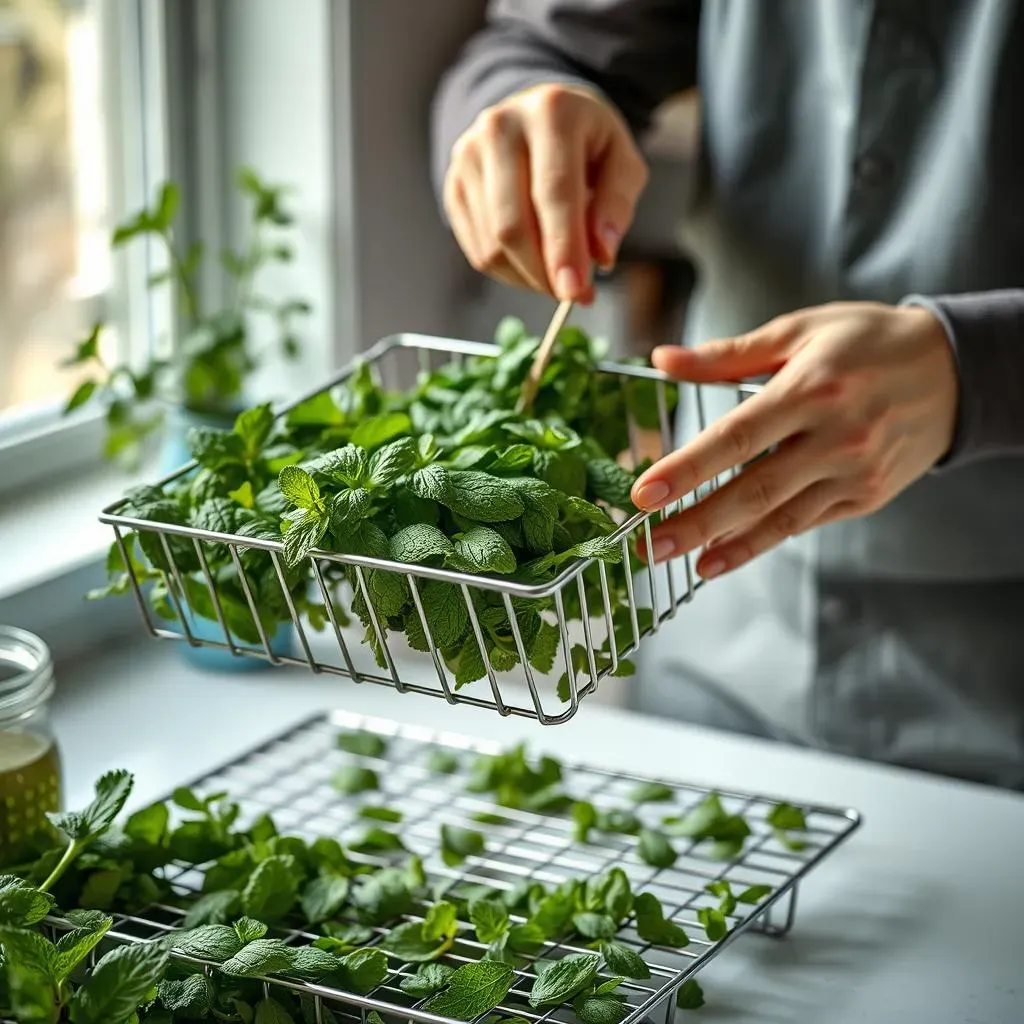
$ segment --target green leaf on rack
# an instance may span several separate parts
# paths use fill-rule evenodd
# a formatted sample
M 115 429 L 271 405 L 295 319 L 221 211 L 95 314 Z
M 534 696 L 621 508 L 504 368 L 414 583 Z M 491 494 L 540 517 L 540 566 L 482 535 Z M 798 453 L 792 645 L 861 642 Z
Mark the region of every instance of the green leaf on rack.
M 442 901 L 430 908 L 424 921 L 410 922 L 391 930 L 380 942 L 380 948 L 401 960 L 408 962 L 424 962 L 437 959 L 450 949 L 457 932 L 456 909 L 453 904 Z
M 662 869 L 670 867 L 674 864 L 677 858 L 677 853 L 668 840 L 662 833 L 651 829 L 642 828 L 639 834 L 637 852 L 640 858 L 646 863 L 654 867 Z
M 70 1015 L 75 1024 L 111 1024 L 128 1021 L 151 992 L 155 990 L 166 969 L 169 959 L 169 950 L 158 942 L 117 947 L 102 957 L 87 979 L 76 991 L 69 1002 Z
M 206 924 L 176 936 L 173 942 L 173 949 L 187 956 L 218 962 L 222 962 L 229 959 L 239 952 L 243 944 L 233 927 L 223 924 Z
M 628 1007 L 622 998 L 609 994 L 585 994 L 577 997 L 573 1002 L 573 1008 L 581 1024 L 620 1024 L 628 1012 Z
M 592 912 L 582 912 L 574 915 L 573 920 L 573 926 L 578 933 L 589 940 L 609 939 L 614 936 L 617 930 L 616 922 L 610 915 Z
M 412 430 L 412 424 L 407 414 L 403 412 L 390 412 L 371 418 L 360 423 L 353 433 L 351 439 L 352 444 L 367 450 L 375 449 Z
M 676 1002 L 677 1008 L 687 1010 L 699 1009 L 705 1005 L 704 995 L 700 985 L 695 979 L 689 979 L 683 983 L 678 992 Z
M 554 1006 L 570 1001 L 581 992 L 593 984 L 596 978 L 600 957 L 595 954 L 570 954 L 548 966 L 536 980 L 532 986 L 529 998 L 530 1005 L 535 1008 Z
M 18 877 L 11 875 L 0 875 L 0 926 L 27 927 L 41 921 L 51 912 L 55 901 L 51 895 L 32 886 Z
M 470 920 L 475 929 L 478 940 L 483 944 L 488 945 L 498 939 L 508 931 L 510 923 L 509 913 L 504 904 L 495 899 L 479 899 L 471 903 L 469 907 Z
M 164 979 L 159 983 L 157 995 L 158 1001 L 163 1008 L 173 1014 L 180 1014 L 183 1020 L 203 1020 L 210 1012 L 214 996 L 213 985 L 210 978 L 199 972 L 182 979 Z
M 388 964 L 386 955 L 382 949 L 373 947 L 358 949 L 341 959 L 340 986 L 345 990 L 361 994 L 368 992 L 380 985 L 388 976 Z
M 254 1024 L 296 1024 L 295 1019 L 281 1004 L 270 996 L 265 996 L 256 1006 Z
M 223 973 L 234 977 L 253 978 L 285 972 L 292 966 L 296 951 L 281 940 L 262 938 L 250 943 L 221 965 L 220 969 Z
M 430 747 L 427 752 L 425 762 L 427 770 L 435 774 L 453 774 L 459 770 L 459 759 L 452 751 L 439 747 Z
M 806 842 L 801 839 L 788 835 L 792 831 L 798 831 L 802 832 L 807 830 L 806 817 L 802 810 L 788 803 L 779 803 L 772 807 L 767 816 L 767 823 L 771 826 L 778 841 L 789 850 L 796 852 L 803 851 L 806 847 Z
M 366 805 L 359 809 L 359 817 L 389 823 L 399 823 L 403 820 L 403 816 L 402 812 L 383 806 Z
M 641 893 L 636 897 L 634 910 L 636 917 L 636 930 L 641 939 L 652 944 L 674 948 L 681 948 L 689 945 L 689 939 L 684 929 L 665 917 L 660 901 L 652 893 Z
M 476 573 L 491 573 L 508 574 L 514 572 L 517 564 L 515 556 L 508 544 L 497 531 L 483 526 L 477 526 L 455 537 L 453 553 L 448 556 L 447 563 L 451 568 Z
M 48 814 L 49 821 L 73 841 L 93 840 L 107 831 L 121 812 L 133 786 L 133 777 L 129 772 L 121 770 L 107 773 L 96 782 L 94 799 L 83 811 L 60 814 Z
M 401 477 L 412 471 L 416 458 L 415 440 L 407 437 L 403 437 L 388 444 L 376 451 L 369 460 L 368 473 L 368 486 L 376 488 L 388 487 Z
M 664 783 L 652 781 L 638 783 L 630 793 L 630 799 L 637 804 L 667 801 L 672 800 L 674 796 L 674 790 Z
M 650 977 L 650 969 L 640 956 L 631 948 L 621 943 L 610 941 L 602 943 L 600 950 L 608 971 L 617 975 L 632 979 L 646 979 Z
M 737 901 L 746 904 L 756 904 L 760 902 L 774 891 L 772 886 L 762 884 L 748 887 L 739 893 L 736 897 Z
M 320 489 L 313 477 L 306 471 L 297 466 L 286 466 L 280 471 L 278 480 L 281 491 L 291 504 L 299 508 L 309 510 L 324 511 Z
M 366 731 L 356 731 L 339 733 L 336 740 L 337 746 L 342 750 L 353 755 L 380 759 L 387 753 L 387 743 L 381 735 Z
M 370 827 L 349 843 L 349 848 L 356 853 L 366 853 L 396 851 L 407 849 L 400 835 L 394 832 L 378 827 Z
M 346 795 L 354 795 L 366 791 L 380 789 L 379 777 L 375 771 L 365 766 L 353 764 L 351 765 L 343 765 L 335 774 L 332 779 L 332 784 L 335 789 Z
M 707 937 L 712 942 L 716 942 L 728 935 L 728 924 L 722 909 L 703 907 L 698 909 L 697 914 L 698 920 L 704 929 Z
M 56 954 L 52 963 L 52 973 L 57 983 L 64 983 L 102 940 L 113 923 L 113 918 L 103 917 L 102 922 L 90 927 L 76 928 L 60 936 L 56 944 Z
M 284 917 L 294 906 L 298 897 L 298 888 L 293 866 L 293 859 L 289 856 L 271 856 L 261 862 L 249 878 L 242 895 L 242 904 L 246 916 L 260 920 L 275 921 Z
M 441 837 L 441 852 L 444 863 L 450 867 L 456 866 L 464 861 L 466 857 L 479 855 L 485 849 L 485 838 L 483 834 L 477 831 L 447 824 L 443 824 L 440 831 Z
M 364 878 L 353 894 L 353 901 L 362 914 L 367 924 L 380 925 L 412 911 L 414 904 L 414 899 L 407 874 L 399 868 L 386 868 Z
M 234 922 L 233 928 L 240 941 L 243 945 L 265 936 L 269 930 L 267 925 L 261 922 L 247 917 L 243 917 Z
M 515 977 L 514 970 L 508 965 L 494 960 L 483 960 L 465 964 L 457 969 L 448 979 L 446 988 L 428 1000 L 423 1008 L 426 1012 L 461 1021 L 471 1021 L 498 1006 L 509 992 Z
M 400 987 L 404 992 L 417 998 L 425 998 L 435 994 L 445 987 L 456 969 L 448 965 L 434 962 L 422 964 L 416 974 L 403 977 L 400 983 Z

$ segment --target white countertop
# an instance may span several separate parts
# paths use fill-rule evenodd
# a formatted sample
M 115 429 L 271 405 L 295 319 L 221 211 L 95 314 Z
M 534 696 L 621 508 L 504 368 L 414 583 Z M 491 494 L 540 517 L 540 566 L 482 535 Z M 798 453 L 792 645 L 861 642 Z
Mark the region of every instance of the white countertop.
M 820 1024 L 1018 1024 L 1024 1021 L 1024 797 L 926 776 L 639 717 L 617 709 L 585 704 L 572 722 L 553 728 L 391 690 L 282 669 L 241 675 L 200 674 L 180 660 L 174 645 L 145 641 L 61 673 L 55 719 L 63 749 L 72 805 L 87 799 L 95 776 L 112 767 L 127 767 L 137 775 L 133 805 L 162 796 L 176 784 L 212 768 L 318 710 L 342 708 L 510 743 L 523 739 L 564 759 L 729 788 L 756 790 L 800 801 L 854 807 L 865 816 L 862 828 L 802 884 L 794 931 L 782 941 L 744 935 L 701 974 L 709 1006 L 678 1020 Z

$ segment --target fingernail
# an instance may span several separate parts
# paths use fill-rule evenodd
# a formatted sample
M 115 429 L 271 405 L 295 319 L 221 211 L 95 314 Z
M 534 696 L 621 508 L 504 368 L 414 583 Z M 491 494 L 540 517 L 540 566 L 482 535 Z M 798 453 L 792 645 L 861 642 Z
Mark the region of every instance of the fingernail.
M 579 275 L 572 267 L 563 267 L 556 273 L 555 285 L 558 299 L 564 300 L 575 298 L 581 289 L 582 283 Z
M 726 564 L 722 559 L 716 558 L 712 558 L 698 565 L 698 573 L 703 579 L 708 580 L 720 575 L 726 570 Z
M 663 481 L 657 479 L 643 484 L 636 490 L 635 503 L 640 507 L 647 510 L 656 509 L 667 500 L 670 494 L 670 486 Z
M 654 562 L 660 562 L 670 557 L 676 549 L 675 542 L 669 538 L 657 538 L 653 540 L 651 552 Z
M 613 225 L 608 224 L 600 229 L 600 236 L 605 247 L 610 260 L 614 260 L 621 240 L 621 232 Z

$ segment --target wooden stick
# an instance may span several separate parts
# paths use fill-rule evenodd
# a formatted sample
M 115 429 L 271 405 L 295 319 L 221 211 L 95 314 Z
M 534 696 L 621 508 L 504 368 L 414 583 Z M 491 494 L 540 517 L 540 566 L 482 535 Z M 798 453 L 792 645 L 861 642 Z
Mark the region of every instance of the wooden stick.
M 563 300 L 558 306 L 550 322 L 529 372 L 523 383 L 516 411 L 520 414 L 527 412 L 531 407 L 538 391 L 541 379 L 551 358 L 557 338 L 567 319 L 574 304 L 572 300 Z

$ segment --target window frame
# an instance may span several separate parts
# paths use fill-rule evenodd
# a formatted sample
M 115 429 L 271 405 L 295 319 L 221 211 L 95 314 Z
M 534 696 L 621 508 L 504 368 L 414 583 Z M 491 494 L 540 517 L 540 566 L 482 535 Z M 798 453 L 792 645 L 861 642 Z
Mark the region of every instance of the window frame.
M 168 123 L 166 39 L 164 2 L 142 0 L 97 0 L 98 32 L 102 56 L 100 92 L 105 110 L 104 139 L 107 156 L 109 211 L 112 224 L 147 202 L 157 182 L 166 177 L 168 165 Z M 66 417 L 62 415 L 63 401 L 55 400 L 9 416 L 0 429 L 0 494 L 24 491 L 52 480 L 94 472 L 101 466 L 105 423 L 102 409 L 87 408 Z M 116 327 L 122 339 L 122 354 L 133 360 L 148 355 L 153 337 L 170 326 L 169 310 L 147 296 L 146 279 L 154 265 L 154 253 L 145 242 L 112 254 L 112 287 L 102 294 L 83 297 L 91 321 L 104 321 Z M 69 352 L 76 339 L 68 338 Z

